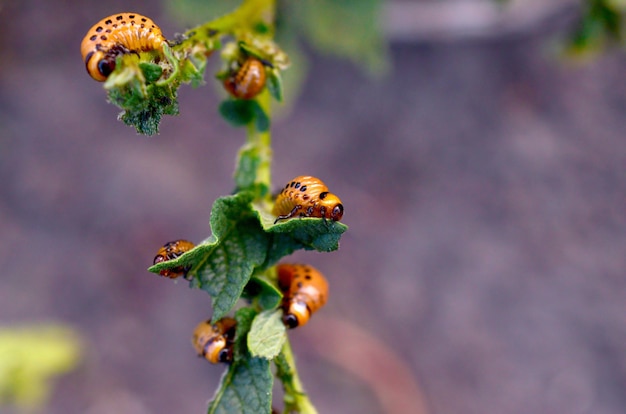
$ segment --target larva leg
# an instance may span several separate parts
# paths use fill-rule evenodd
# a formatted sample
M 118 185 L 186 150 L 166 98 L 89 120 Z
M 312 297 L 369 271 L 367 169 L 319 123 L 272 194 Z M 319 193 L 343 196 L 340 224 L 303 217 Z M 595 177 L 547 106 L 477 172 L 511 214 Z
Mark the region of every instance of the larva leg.
M 322 206 L 321 208 L 320 206 L 320 213 L 323 220 L 325 224 L 327 224 L 326 213 L 326 207 Z
M 296 205 L 291 211 L 291 212 L 286 215 L 279 215 L 275 221 L 274 224 L 275 224 L 280 220 L 288 219 L 294 216 L 298 210 L 302 208 L 302 205 Z

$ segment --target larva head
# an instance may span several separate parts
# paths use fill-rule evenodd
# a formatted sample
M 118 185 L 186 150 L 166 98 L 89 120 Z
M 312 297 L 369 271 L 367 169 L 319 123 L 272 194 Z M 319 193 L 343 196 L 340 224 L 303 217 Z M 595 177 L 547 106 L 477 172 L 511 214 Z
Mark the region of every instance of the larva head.
M 203 357 L 212 363 L 216 364 L 220 362 L 230 362 L 232 359 L 232 351 L 236 321 L 231 318 L 224 318 L 212 325 L 209 320 L 202 322 L 195 328 L 192 340 L 192 344 L 198 355 Z
M 343 215 L 344 209 L 340 199 L 334 194 L 329 192 L 322 192 L 319 196 L 321 208 L 325 209 L 324 210 L 323 216 L 328 219 L 332 219 L 334 221 L 340 221 Z
M 101 52 L 91 52 L 87 55 L 86 66 L 87 71 L 91 77 L 95 80 L 100 82 L 104 82 L 113 71 L 115 68 L 115 56 L 107 56 Z
M 305 302 L 292 300 L 286 303 L 287 306 L 284 307 L 283 322 L 288 328 L 292 329 L 306 324 L 310 318 L 311 314 Z
M 81 53 L 83 61 L 86 66 L 86 70 L 93 79 L 100 82 L 104 82 L 115 68 L 115 55 L 108 54 L 110 47 L 104 43 L 100 37 L 103 30 L 102 22 L 99 22 L 90 29 L 82 40 L 81 47 Z

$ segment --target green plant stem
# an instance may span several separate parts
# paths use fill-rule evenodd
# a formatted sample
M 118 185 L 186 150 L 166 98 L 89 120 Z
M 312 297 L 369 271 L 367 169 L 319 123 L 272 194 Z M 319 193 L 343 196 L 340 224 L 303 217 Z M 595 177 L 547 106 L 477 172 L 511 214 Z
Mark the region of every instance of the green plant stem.
M 271 189 L 271 164 L 272 160 L 271 139 L 270 129 L 264 132 L 257 131 L 253 121 L 247 128 L 247 144 L 255 148 L 257 152 L 260 161 L 256 173 L 256 178 L 255 183 L 263 185 L 269 190 Z M 265 91 L 256 99 L 269 118 L 271 115 L 271 105 L 269 92 Z M 267 201 L 271 201 L 271 191 L 267 192 Z
M 283 383 L 284 391 L 285 392 L 284 399 L 285 404 L 284 413 L 316 414 L 318 413 L 316 409 L 309 399 L 305 392 L 298 374 L 293 353 L 290 344 L 288 336 L 282 348 L 281 354 L 276 358 L 281 360 L 276 362 L 277 371 L 277 375 Z

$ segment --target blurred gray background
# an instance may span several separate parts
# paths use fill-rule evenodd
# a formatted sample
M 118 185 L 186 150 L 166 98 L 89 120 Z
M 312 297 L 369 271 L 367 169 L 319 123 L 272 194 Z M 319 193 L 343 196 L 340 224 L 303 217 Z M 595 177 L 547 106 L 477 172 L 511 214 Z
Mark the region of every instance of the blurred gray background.
M 584 65 L 560 61 L 550 52 L 555 36 L 570 27 L 574 10 L 568 6 L 537 10 L 537 1 L 517 2 L 519 14 L 496 15 L 483 2 L 456 1 L 457 8 L 437 8 L 438 1 L 413 10 L 417 2 L 397 2 L 386 18 L 393 69 L 385 79 L 372 80 L 350 63 L 307 52 L 312 67 L 293 110 L 273 126 L 275 185 L 302 173 L 321 177 L 344 201 L 348 231 L 333 254 L 301 252 L 289 259 L 312 263 L 326 274 L 331 288 L 329 303 L 307 326 L 290 334 L 305 386 L 321 413 L 369 414 L 410 412 L 443 414 L 528 413 L 625 413 L 626 405 L 626 55 L 613 49 Z M 181 116 L 164 118 L 159 137 L 144 137 L 115 119 L 119 109 L 107 103 L 102 86 L 87 75 L 78 50 L 84 33 L 96 20 L 118 11 L 136 11 L 154 18 L 168 38 L 183 30 L 156 2 L 29 0 L 0 3 L 0 293 L 0 325 L 56 320 L 74 326 L 88 341 L 80 368 L 59 379 L 46 413 L 203 413 L 224 368 L 199 361 L 189 344 L 193 326 L 210 315 L 207 294 L 146 272 L 160 244 L 179 237 L 198 242 L 209 234 L 209 211 L 214 199 L 231 191 L 235 153 L 244 140 L 244 131 L 231 128 L 216 114 L 220 96 L 214 86 L 180 89 Z

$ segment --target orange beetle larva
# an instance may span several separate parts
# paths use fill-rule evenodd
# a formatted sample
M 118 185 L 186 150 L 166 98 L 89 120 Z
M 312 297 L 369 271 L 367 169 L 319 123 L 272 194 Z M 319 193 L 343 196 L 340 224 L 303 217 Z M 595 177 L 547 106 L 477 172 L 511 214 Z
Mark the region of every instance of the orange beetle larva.
M 157 264 L 165 261 L 172 260 L 180 256 L 184 253 L 194 248 L 194 244 L 185 240 L 176 240 L 167 243 L 160 248 L 152 263 Z M 166 269 L 161 271 L 160 275 L 174 279 L 178 278 L 180 276 L 186 277 L 187 272 L 190 268 L 181 266 L 173 269 Z
M 237 70 L 232 72 L 224 81 L 224 88 L 233 96 L 240 99 L 251 99 L 258 95 L 265 86 L 266 78 L 266 73 L 264 65 L 259 59 L 252 57 L 248 57 L 242 65 Z
M 151 19 L 136 13 L 119 13 L 105 18 L 98 22 L 88 31 L 81 44 L 81 50 L 82 58 L 85 63 L 87 71 L 93 79 L 104 82 L 115 68 L 115 61 L 118 56 L 123 54 L 143 52 L 160 49 L 166 41 L 160 29 Z
M 226 317 L 221 319 L 214 324 L 210 324 L 210 320 L 204 321 L 197 325 L 194 331 L 192 339 L 192 344 L 198 355 L 203 357 L 213 364 L 232 361 L 234 340 L 236 324 L 236 320 L 232 318 Z
M 303 264 L 281 264 L 277 266 L 278 280 L 278 284 L 284 296 L 282 306 L 284 314 L 283 321 L 288 328 L 294 328 L 300 326 L 305 325 L 313 314 L 326 303 L 328 295 L 328 285 L 326 279 L 317 269 L 312 266 Z
M 282 190 L 277 196 L 272 213 L 277 216 L 275 223 L 280 220 L 287 219 L 297 216 L 302 217 L 314 217 L 328 219 L 335 221 L 341 220 L 344 210 L 341 200 L 334 194 L 329 192 L 325 184 L 317 178 L 309 176 L 298 176 L 286 184 Z

